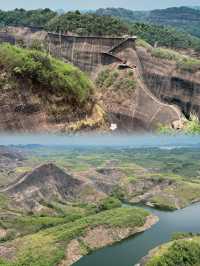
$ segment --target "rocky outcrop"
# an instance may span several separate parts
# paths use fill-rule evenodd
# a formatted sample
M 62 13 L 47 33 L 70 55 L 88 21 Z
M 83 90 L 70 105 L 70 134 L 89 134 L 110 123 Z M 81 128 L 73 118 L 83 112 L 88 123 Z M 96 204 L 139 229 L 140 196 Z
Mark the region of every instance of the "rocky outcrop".
M 74 239 L 75 240 L 70 241 L 68 245 L 68 247 L 66 253 L 66 259 L 64 259 L 57 265 L 60 266 L 69 266 L 73 264 L 82 258 L 82 252 L 81 247 L 79 241 Z
M 142 67 L 142 71 L 143 75 L 146 85 L 153 95 L 162 101 L 169 104 L 175 105 L 179 107 L 186 117 L 189 117 L 191 113 L 196 113 L 200 118 L 200 71 L 193 73 L 186 71 L 182 71 L 178 69 L 174 61 L 164 60 L 157 58 L 153 57 L 145 48 L 138 48 L 137 51 Z

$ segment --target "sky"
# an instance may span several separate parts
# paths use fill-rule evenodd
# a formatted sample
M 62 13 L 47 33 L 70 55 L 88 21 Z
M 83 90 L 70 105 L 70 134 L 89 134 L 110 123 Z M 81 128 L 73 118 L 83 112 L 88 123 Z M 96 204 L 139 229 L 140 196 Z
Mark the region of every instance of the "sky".
M 21 134 L 19 135 L 13 135 L 5 134 L 0 136 L 0 145 L 23 145 L 30 144 L 51 145 L 66 146 L 70 145 L 77 146 L 115 146 L 138 147 L 156 147 L 165 146 L 169 147 L 180 146 L 178 147 L 195 145 L 195 147 L 200 147 L 200 136 L 188 136 L 180 135 L 176 136 L 156 135 L 148 135 L 150 134 L 140 136 L 136 135 L 77 135 L 73 136 L 55 135 L 36 135 L 38 134 L 30 135 Z
M 70 10 L 83 9 L 81 10 L 96 9 L 102 7 L 121 7 L 129 9 L 138 10 L 148 10 L 158 8 L 165 8 L 175 6 L 200 6 L 200 0 L 143 0 L 100 0 L 102 1 L 96 0 L 59 0 L 53 1 L 55 0 L 34 0 L 30 1 L 24 0 L 0 0 L 0 9 L 6 10 L 10 10 L 16 8 L 32 9 L 49 7 L 48 8 L 59 10 L 58 9 Z

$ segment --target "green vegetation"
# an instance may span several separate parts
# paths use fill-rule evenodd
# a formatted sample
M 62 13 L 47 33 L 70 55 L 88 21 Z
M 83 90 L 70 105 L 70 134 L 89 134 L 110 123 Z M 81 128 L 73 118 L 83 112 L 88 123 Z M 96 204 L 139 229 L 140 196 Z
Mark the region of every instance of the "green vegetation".
M 200 241 L 198 237 L 194 237 L 192 240 L 187 238 L 183 240 L 180 240 L 172 242 L 160 247 L 153 256 L 147 264 L 147 266 L 158 266 L 165 265 L 172 266 L 176 265 L 189 266 L 199 265 L 200 257 Z
M 103 211 L 104 210 L 110 210 L 112 209 L 121 207 L 122 204 L 120 200 L 114 197 L 109 197 L 104 199 L 100 202 L 99 207 L 99 209 Z
M 151 200 L 150 200 L 154 207 L 161 210 L 172 211 L 176 210 L 177 208 L 177 206 L 175 204 L 174 198 L 171 198 L 167 193 L 164 195 L 157 195 L 151 198 Z
M 159 124 L 157 128 L 157 132 L 160 134 L 172 134 L 181 133 L 193 135 L 199 135 L 200 133 L 200 123 L 199 119 L 196 114 L 191 114 L 189 120 L 186 120 L 182 129 L 177 132 L 177 131 L 169 126 L 165 125 Z
M 65 13 L 60 15 L 57 13 L 48 9 L 43 9 L 26 11 L 22 9 L 16 9 L 12 11 L 0 11 L 1 26 L 5 26 L 9 25 L 14 26 L 29 26 L 42 27 L 47 30 L 66 33 L 67 31 L 80 35 L 96 35 L 100 36 L 105 35 L 109 36 L 130 35 L 135 35 L 153 45 L 156 43 L 160 46 L 172 48 L 192 48 L 199 51 L 200 43 L 200 38 L 199 25 L 199 21 L 195 20 L 191 22 L 191 18 L 198 16 L 200 12 L 199 10 L 182 8 L 148 12 L 134 11 L 127 10 L 122 8 L 118 9 L 114 9 L 101 9 L 94 13 L 82 13 L 78 11 Z M 181 16 L 187 14 L 186 25 L 180 19 L 181 23 L 173 21 L 178 21 Z M 161 11 L 163 22 L 159 21 L 155 18 L 160 16 Z M 172 16 L 172 20 L 165 19 Z M 163 24 L 161 25 L 153 25 L 155 24 Z M 173 26 L 174 28 L 167 26 Z
M 103 87 L 107 88 L 113 85 L 118 77 L 119 76 L 119 72 L 117 70 L 113 71 L 108 68 L 104 69 L 99 73 L 97 78 L 96 81 L 97 86 L 101 88 Z
M 1 193 L 0 194 L 0 209 L 2 209 L 6 207 L 9 202 L 9 198 L 5 195 Z
M 47 29 L 51 31 L 60 31 L 65 32 L 69 31 L 80 35 L 92 35 L 103 36 L 107 35 L 112 36 L 117 36 L 125 34 L 129 33 L 128 32 L 128 28 L 127 24 L 119 20 L 119 19 L 108 16 L 98 16 L 95 14 L 82 14 L 78 11 L 74 12 L 69 12 L 64 14 L 60 16 L 57 16 L 51 20 L 49 22 L 46 26 Z
M 153 46 L 157 43 L 158 46 L 171 48 L 176 49 L 186 49 L 191 48 L 199 51 L 200 39 L 192 36 L 186 33 L 177 31 L 176 29 L 163 26 L 141 23 L 140 23 L 129 24 L 130 28 L 130 32 L 135 35 L 144 40 Z
M 199 234 L 195 234 L 191 232 L 187 233 L 189 232 L 177 232 L 172 235 L 172 240 L 176 240 L 190 238 L 197 236 Z
M 150 51 L 152 50 L 150 49 L 154 48 L 146 41 L 142 39 L 137 39 L 136 41 L 136 45 L 137 47 L 141 47 L 145 48 Z
M 170 8 L 161 10 L 155 10 L 151 12 L 148 21 L 152 22 L 150 23 L 155 23 L 164 25 L 168 25 L 187 32 L 195 36 L 200 37 L 200 31 L 199 27 L 200 17 L 200 10 L 195 9 L 187 7 L 174 7 Z
M 39 89 L 48 91 L 50 93 L 54 93 L 55 95 L 64 96 L 73 103 L 77 103 L 82 104 L 86 102 L 91 94 L 93 90 L 93 86 L 89 79 L 80 71 L 72 65 L 64 63 L 51 57 L 44 53 L 35 50 L 31 50 L 20 48 L 13 46 L 4 44 L 0 46 L 0 65 L 2 69 L 4 69 L 9 77 L 9 81 L 3 77 L 1 80 L 1 87 L 5 83 L 10 81 L 20 88 L 20 84 L 25 82 L 28 83 L 30 88 L 35 87 Z
M 171 186 L 167 186 L 161 193 L 157 195 L 152 197 L 150 201 L 158 208 L 161 209 L 174 210 L 178 208 L 183 208 L 188 205 L 195 201 L 199 200 L 200 196 L 200 184 L 193 182 L 194 183 L 183 181 L 176 181 L 178 182 L 174 182 Z
M 116 81 L 115 86 L 116 89 L 120 91 L 121 90 L 133 91 L 135 88 L 136 90 L 137 82 L 135 79 L 128 77 L 124 77 L 126 78 L 120 78 L 120 79 Z
M 106 15 L 120 18 L 121 19 L 131 22 L 132 21 L 144 21 L 144 19 L 148 17 L 148 13 L 150 12 L 140 11 L 133 11 L 128 9 L 120 8 L 101 8 L 96 10 L 96 14 L 100 16 L 104 16 Z
M 123 72 L 123 75 L 119 75 L 121 74 L 119 70 L 111 70 L 108 68 L 107 68 L 100 71 L 96 80 L 96 84 L 99 88 L 108 89 L 106 88 L 111 88 L 117 91 L 121 91 L 125 90 L 128 91 L 132 91 L 136 88 L 137 84 L 137 82 L 135 78 L 134 77 L 133 71 L 129 70 L 130 71 Z
M 191 113 L 190 120 L 187 121 L 185 126 L 184 131 L 189 134 L 200 134 L 200 122 L 198 117 L 196 116 L 198 115 L 192 114 Z
M 196 72 L 200 70 L 200 60 L 192 58 L 191 57 L 182 55 L 179 53 L 169 49 L 159 48 L 153 48 L 150 50 L 152 56 L 162 59 L 171 60 L 175 61 L 177 65 L 177 68 L 183 71 Z
M 53 203 L 48 206 L 57 211 L 57 213 L 54 213 L 54 216 L 46 216 L 43 214 L 45 216 L 33 215 L 34 214 L 27 215 L 21 214 L 10 216 L 6 216 L 0 220 L 0 226 L 5 229 L 9 231 L 7 232 L 12 232 L 12 235 L 9 234 L 6 238 L 1 239 L 1 243 L 8 240 L 13 239 L 17 236 L 21 235 L 22 236 L 27 234 L 31 234 L 39 231 L 40 230 L 55 226 L 61 224 L 69 223 L 88 215 L 94 213 L 97 209 L 97 208 L 93 211 L 92 211 L 88 209 L 84 206 L 84 208 L 64 205 L 57 203 Z
M 31 26 L 42 27 L 50 20 L 57 15 L 57 13 L 47 8 L 45 9 L 32 10 L 28 10 L 28 11 L 21 8 L 22 9 L 16 9 L 12 11 L 0 11 L 0 21 L 1 21 L 0 25 L 3 26 Z
M 199 20 L 200 14 L 200 10 L 198 9 L 186 7 L 173 7 L 171 8 L 148 11 L 134 11 L 122 8 L 114 8 L 98 9 L 96 12 L 97 15 L 108 15 L 120 18 L 120 19 L 125 20 L 131 22 L 142 22 L 167 26 L 171 26 L 176 28 L 180 31 L 181 30 L 195 36 L 200 37 Z
M 152 48 L 151 52 L 152 56 L 162 59 L 170 60 L 179 61 L 183 56 L 179 53 L 175 51 L 169 49 L 161 48 Z
M 68 223 L 61 225 L 56 226 L 45 230 L 42 230 L 35 234 L 26 236 L 12 241 L 5 244 L 6 247 L 10 247 L 16 249 L 16 258 L 11 261 L 7 261 L 2 259 L 0 263 L 3 266 L 16 266 L 20 265 L 41 266 L 52 266 L 60 262 L 61 259 L 63 259 L 66 247 L 69 242 L 73 239 L 84 235 L 84 234 L 88 228 L 93 228 L 97 226 L 102 225 L 112 228 L 120 227 L 124 228 L 129 227 L 133 228 L 141 226 L 145 223 L 146 217 L 150 214 L 146 211 L 141 209 L 135 208 L 116 208 L 116 209 L 105 211 L 98 214 L 86 217 L 76 221 L 72 223 Z

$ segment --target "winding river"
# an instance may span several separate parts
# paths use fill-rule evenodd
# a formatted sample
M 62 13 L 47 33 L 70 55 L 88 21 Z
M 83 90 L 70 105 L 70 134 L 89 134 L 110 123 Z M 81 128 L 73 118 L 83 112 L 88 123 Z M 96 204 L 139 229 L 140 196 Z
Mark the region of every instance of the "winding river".
M 172 212 L 161 211 L 146 207 L 145 209 L 149 210 L 160 218 L 159 222 L 150 229 L 142 233 L 123 241 L 112 246 L 106 247 L 95 252 L 89 255 L 82 258 L 81 260 L 74 264 L 74 266 L 133 266 L 138 263 L 140 259 L 148 253 L 148 251 L 161 244 L 170 240 L 173 233 L 176 232 L 191 232 L 195 233 L 200 232 L 200 203 L 189 206 L 190 207 Z

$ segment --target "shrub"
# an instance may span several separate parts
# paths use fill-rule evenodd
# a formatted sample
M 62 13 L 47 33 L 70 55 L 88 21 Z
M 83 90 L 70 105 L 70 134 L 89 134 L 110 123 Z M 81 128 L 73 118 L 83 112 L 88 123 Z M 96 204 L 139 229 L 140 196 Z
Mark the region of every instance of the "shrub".
M 108 88 L 112 86 L 115 82 L 118 77 L 119 73 L 116 71 L 114 71 L 110 73 L 109 77 L 105 80 L 105 84 L 104 84 L 106 88 Z
M 99 208 L 101 211 L 106 210 L 110 210 L 112 209 L 121 207 L 121 205 L 122 205 L 120 200 L 114 197 L 108 197 L 104 199 L 103 199 L 100 204 Z
M 135 89 L 137 84 L 136 80 L 128 78 L 122 78 L 118 80 L 115 84 L 115 88 L 119 90 L 126 90 L 130 91 Z
M 200 122 L 198 116 L 195 114 L 191 114 L 189 120 L 185 121 L 184 126 L 181 132 L 181 133 L 190 134 L 200 134 Z M 157 132 L 161 134 L 175 134 L 176 132 L 176 130 L 167 125 L 159 124 L 157 127 Z
M 175 132 L 169 125 L 159 124 L 158 123 L 156 131 L 161 134 L 173 134 L 171 133 Z
M 155 266 L 166 265 L 170 266 L 177 265 L 186 266 L 199 265 L 200 257 L 200 244 L 196 241 L 178 240 L 180 241 L 175 241 L 167 250 L 163 255 L 159 256 L 157 256 L 151 260 L 150 261 L 147 265 L 148 266 Z
M 184 129 L 185 133 L 190 134 L 200 134 L 200 124 L 198 116 L 194 114 L 191 114 L 190 119 L 187 121 Z
M 97 78 L 96 81 L 97 86 L 102 87 L 104 86 L 105 81 L 109 78 L 110 74 L 110 70 L 108 69 L 104 69 L 106 70 L 103 70 L 99 73 Z

